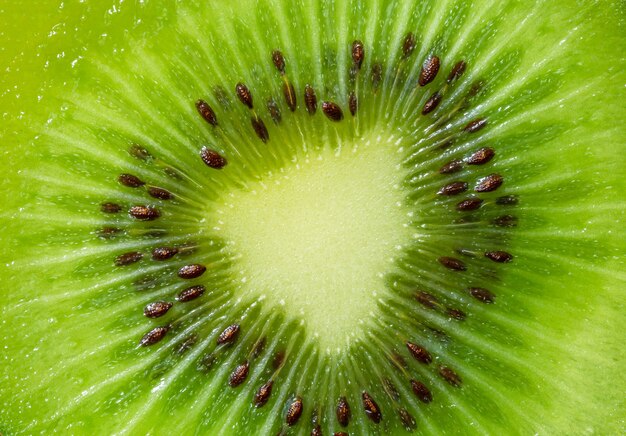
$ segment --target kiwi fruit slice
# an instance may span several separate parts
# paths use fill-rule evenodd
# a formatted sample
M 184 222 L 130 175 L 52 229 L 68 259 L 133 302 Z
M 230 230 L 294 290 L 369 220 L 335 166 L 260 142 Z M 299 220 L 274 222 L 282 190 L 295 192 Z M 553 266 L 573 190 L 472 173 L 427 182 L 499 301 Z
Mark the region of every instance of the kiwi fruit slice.
M 624 234 L 624 19 L 622 2 L 414 1 L 261 1 L 231 4 L 142 2 L 47 4 L 26 17 L 27 2 L 2 5 L 2 127 L 0 381 L 0 432 L 4 434 L 62 433 L 341 434 L 567 434 L 624 432 Z

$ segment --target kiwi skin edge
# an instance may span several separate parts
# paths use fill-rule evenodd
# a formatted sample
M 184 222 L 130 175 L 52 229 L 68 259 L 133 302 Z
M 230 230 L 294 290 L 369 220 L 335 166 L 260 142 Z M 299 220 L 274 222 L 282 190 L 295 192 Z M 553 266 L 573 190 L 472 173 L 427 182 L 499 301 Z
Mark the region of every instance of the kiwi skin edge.
M 564 71 L 560 89 L 569 91 L 558 114 L 576 124 L 543 149 L 528 149 L 511 160 L 523 162 L 518 168 L 542 168 L 541 174 L 519 175 L 520 198 L 532 202 L 528 214 L 534 227 L 519 231 L 508 247 L 522 261 L 504 281 L 520 294 L 529 296 L 524 309 L 533 319 L 510 317 L 515 325 L 526 321 L 527 331 L 543 331 L 541 336 L 529 334 L 510 354 L 527 370 L 530 386 L 504 386 L 498 374 L 493 374 L 493 388 L 509 394 L 509 401 L 532 414 L 506 412 L 490 414 L 477 402 L 467 411 L 488 431 L 516 428 L 545 433 L 574 433 L 594 430 L 602 435 L 624 432 L 622 326 L 624 275 L 623 201 L 620 194 L 624 185 L 624 112 L 622 108 L 624 75 L 619 50 L 624 43 L 622 6 L 617 2 L 578 4 L 567 2 L 557 5 L 539 3 L 535 39 L 527 44 L 532 65 L 532 47 L 554 46 L 575 28 L 584 39 L 569 39 L 554 55 L 559 69 Z M 182 375 L 184 381 L 165 391 L 171 402 L 160 417 L 141 420 L 137 406 L 162 397 L 143 396 L 141 384 L 124 382 L 125 400 L 109 391 L 64 415 L 54 415 L 100 382 L 112 376 L 107 367 L 122 371 L 135 357 L 113 355 L 85 360 L 84 365 L 93 369 L 93 377 L 82 371 L 73 374 L 69 362 L 110 332 L 120 338 L 129 326 L 67 296 L 97 283 L 75 275 L 74 266 L 59 262 L 59 253 L 77 253 L 88 243 L 76 216 L 70 228 L 58 208 L 68 198 L 46 179 L 66 164 L 63 155 L 68 143 L 38 140 L 48 119 L 63 123 L 63 105 L 74 86 L 85 80 L 68 62 L 82 53 L 89 58 L 101 43 L 100 34 L 109 34 L 105 49 L 112 52 L 116 44 L 129 44 L 124 34 L 139 17 L 144 17 L 132 34 L 135 41 L 160 42 L 156 21 L 163 11 L 157 5 L 134 5 L 113 14 L 107 12 L 113 5 L 90 6 L 68 5 L 58 10 L 54 4 L 39 5 L 35 14 L 24 16 L 24 4 L 15 1 L 3 7 L 1 22 L 6 23 L 1 50 L 8 69 L 0 78 L 3 121 L 0 131 L 3 152 L 2 167 L 0 259 L 1 330 L 0 343 L 4 347 L 0 361 L 0 433 L 15 434 L 53 429 L 81 433 L 101 429 L 115 432 L 131 421 L 137 430 L 157 430 L 171 425 L 190 431 L 175 404 L 186 385 L 209 384 L 195 369 Z M 417 425 L 422 432 L 438 433 L 439 426 L 462 433 L 468 428 L 462 414 L 448 414 L 445 409 L 455 402 L 435 395 L 432 407 L 418 408 Z M 198 415 L 192 424 L 202 429 L 217 428 L 227 416 L 243 428 L 263 428 L 263 417 L 272 410 L 283 421 L 283 410 L 273 403 L 254 416 Z M 254 9 L 244 2 L 240 6 L 214 7 L 210 14 L 219 23 L 228 22 L 233 13 L 243 19 L 254 17 Z M 308 115 L 302 105 L 304 82 L 294 70 L 294 49 L 284 46 L 287 73 L 298 86 L 298 116 Z M 364 413 L 361 396 L 351 396 L 352 424 L 376 429 Z M 346 40 L 363 39 L 367 61 L 377 53 L 366 36 L 370 17 L 360 17 L 362 24 Z M 392 431 L 402 432 L 395 409 L 384 408 L 382 422 Z M 522 21 L 531 11 L 513 2 L 499 7 Z M 185 103 L 192 115 L 194 99 L 209 95 L 211 81 L 205 89 L 190 89 Z M 313 405 L 305 403 L 305 411 L 294 428 L 310 430 Z M 453 395 L 471 395 L 485 388 L 471 383 Z M 457 59 L 446 59 L 439 74 L 441 81 Z M 469 12 L 471 17 L 494 4 L 480 2 Z M 102 330 L 84 331 L 80 326 L 93 324 L 102 318 Z M 269 43 L 267 53 L 258 55 L 272 72 Z M 290 15 L 290 9 L 271 4 L 273 13 Z M 549 109 L 539 106 L 533 109 L 539 122 Z M 394 45 L 399 50 L 407 28 L 401 28 Z M 264 120 L 273 141 L 272 119 L 266 114 Z M 206 137 L 195 127 L 198 150 Z M 351 118 L 347 103 L 342 103 L 344 122 Z M 315 122 L 324 120 L 320 97 Z M 264 110 L 261 94 L 254 94 L 259 112 Z M 290 111 L 280 99 L 284 124 Z M 493 310 L 506 305 L 499 294 Z M 167 369 L 168 356 L 155 371 Z M 245 405 L 253 407 L 251 389 Z M 101 198 L 89 197 L 97 209 Z M 468 63 L 467 75 L 478 66 Z M 103 153 L 115 148 L 103 143 Z M 229 87 L 231 102 L 239 104 Z M 143 358 L 154 351 L 141 349 Z M 541 87 L 540 79 L 527 86 Z M 190 6 L 188 14 L 202 13 Z M 487 404 L 500 401 L 486 396 Z M 69 208 L 80 210 L 80 202 Z

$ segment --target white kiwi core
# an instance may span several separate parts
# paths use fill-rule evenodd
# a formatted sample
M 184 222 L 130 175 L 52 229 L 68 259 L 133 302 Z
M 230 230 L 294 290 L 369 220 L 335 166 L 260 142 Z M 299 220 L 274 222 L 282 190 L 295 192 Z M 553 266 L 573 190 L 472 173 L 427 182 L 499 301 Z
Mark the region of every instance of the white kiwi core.
M 228 193 L 220 210 L 219 225 L 235 260 L 236 292 L 245 297 L 263 298 L 270 307 L 281 307 L 289 317 L 299 318 L 325 351 L 343 350 L 376 315 L 378 308 L 377 301 L 387 290 L 386 275 L 394 270 L 394 263 L 411 239 L 410 214 L 405 202 L 402 181 L 405 174 L 400 165 L 400 155 L 392 152 L 393 146 L 379 141 L 361 139 L 359 143 L 333 150 L 328 147 L 298 159 L 282 171 L 266 177 L 246 189 Z

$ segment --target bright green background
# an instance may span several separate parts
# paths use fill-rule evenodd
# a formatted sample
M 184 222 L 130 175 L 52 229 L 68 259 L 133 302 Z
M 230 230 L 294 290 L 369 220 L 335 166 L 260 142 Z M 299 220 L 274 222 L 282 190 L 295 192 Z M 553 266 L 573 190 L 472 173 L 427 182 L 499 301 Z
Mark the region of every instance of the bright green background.
M 579 42 L 577 52 L 586 64 L 588 73 L 580 77 L 580 88 L 591 87 L 595 92 L 584 93 L 585 101 L 578 102 L 583 126 L 596 132 L 575 157 L 567 155 L 558 164 L 574 178 L 599 186 L 611 186 L 594 197 L 586 197 L 578 209 L 573 209 L 570 214 L 551 218 L 553 223 L 544 231 L 565 234 L 584 228 L 602 260 L 590 260 L 591 252 L 587 244 L 581 251 L 583 258 L 577 258 L 576 245 L 568 252 L 559 254 L 551 267 L 571 268 L 570 273 L 546 279 L 558 294 L 578 296 L 571 301 L 561 301 L 565 321 L 554 339 L 570 343 L 580 355 L 544 362 L 548 366 L 542 369 L 558 378 L 571 394 L 555 402 L 543 418 L 569 433 L 585 433 L 592 427 L 605 434 L 624 431 L 624 332 L 626 328 L 624 288 L 626 290 L 624 218 L 624 182 L 626 175 L 626 155 L 623 127 L 626 123 L 623 106 L 626 96 L 624 90 L 624 15 L 621 2 L 598 4 L 597 15 L 589 17 L 588 25 L 595 33 L 586 33 Z M 56 101 L 45 98 L 47 88 L 62 87 L 54 71 L 65 68 L 63 59 L 71 59 L 82 50 L 82 44 L 89 44 L 92 50 L 98 47 L 101 32 L 113 22 L 128 24 L 134 21 L 132 14 L 109 15 L 107 7 L 95 3 L 79 4 L 44 2 L 15 2 L 4 3 L 0 8 L 0 112 L 2 116 L 0 147 L 1 158 L 0 193 L 2 232 L 0 239 L 0 260 L 3 268 L 20 255 L 21 244 L 28 239 L 29 231 L 19 217 L 18 208 L 32 200 L 35 193 L 29 189 L 29 181 L 18 174 L 24 168 L 35 168 L 40 157 L 36 151 L 27 147 L 34 129 L 56 108 Z M 19 272 L 7 273 L 0 268 L 0 277 L 11 277 L 13 280 L 0 280 L 0 296 L 13 295 L 20 290 Z M 0 363 L 0 378 L 17 369 Z M 65 56 L 54 62 L 47 72 L 43 69 L 46 59 Z M 572 7 L 573 2 L 555 2 L 552 8 Z M 4 410 L 0 418 L 0 430 L 4 430 L 2 419 L 12 410 Z M 112 35 L 112 39 L 124 40 L 124 35 Z M 518 251 L 524 251 L 524 243 L 518 242 Z M 577 132 L 571 132 L 571 140 L 575 143 Z M 169 20 L 154 13 L 151 18 Z M 45 97 L 40 103 L 37 98 L 41 93 Z M 8 331 L 18 332 L 13 324 Z M 0 324 L 6 328 L 6 317 Z M 546 11 L 547 16 L 556 11 Z

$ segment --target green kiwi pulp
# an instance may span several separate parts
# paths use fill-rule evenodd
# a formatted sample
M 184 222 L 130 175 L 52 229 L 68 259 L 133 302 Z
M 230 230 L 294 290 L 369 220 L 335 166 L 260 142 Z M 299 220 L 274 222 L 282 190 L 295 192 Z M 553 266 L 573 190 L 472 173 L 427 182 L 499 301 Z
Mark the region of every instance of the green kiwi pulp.
M 624 45 L 621 3 L 436 2 L 326 1 L 283 2 L 266 0 L 225 5 L 164 5 L 153 2 L 101 6 L 78 4 L 36 13 L 34 35 L 23 36 L 18 3 L 4 10 L 6 74 L 2 81 L 3 149 L 1 286 L 0 433 L 62 433 L 354 434 L 615 433 L 624 430 L 623 326 L 624 240 L 621 230 L 624 211 L 624 67 L 618 48 Z

